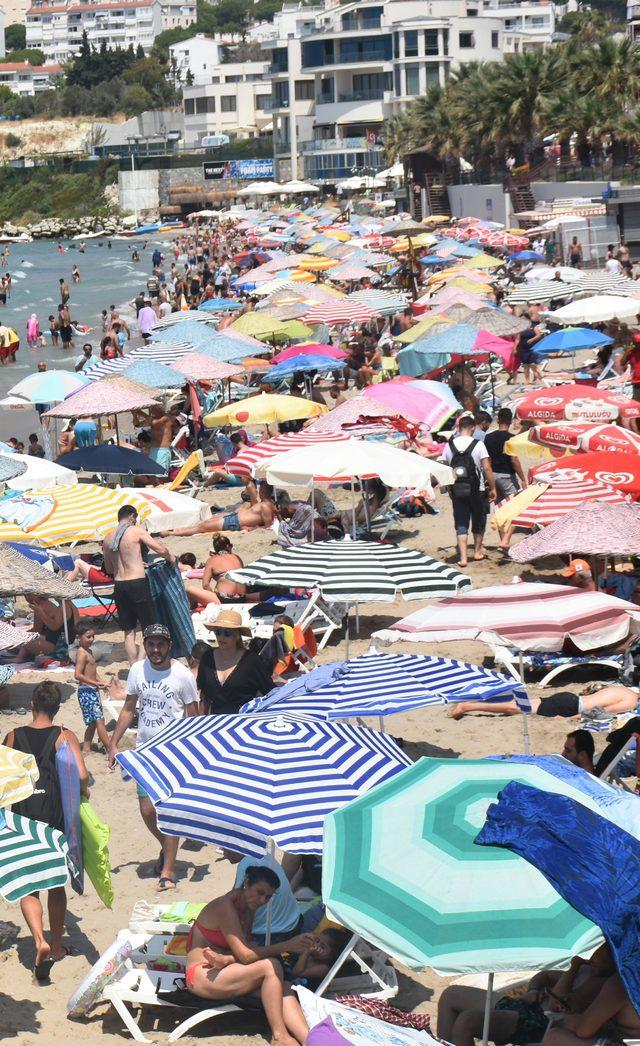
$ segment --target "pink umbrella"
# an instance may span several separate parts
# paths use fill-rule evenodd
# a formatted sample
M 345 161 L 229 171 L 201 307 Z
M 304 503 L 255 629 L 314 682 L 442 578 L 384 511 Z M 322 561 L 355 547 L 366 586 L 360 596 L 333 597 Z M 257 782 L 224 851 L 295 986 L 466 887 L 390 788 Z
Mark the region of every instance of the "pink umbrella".
M 240 365 L 231 365 L 194 351 L 183 356 L 174 364 L 174 368 L 191 380 L 196 381 L 205 380 L 203 381 L 224 380 L 243 372 L 244 368 Z
M 561 555 L 600 556 L 604 555 L 635 556 L 640 555 L 640 507 L 635 503 L 613 504 L 592 503 L 583 505 L 523 540 L 510 550 L 511 559 L 519 563 L 529 562 L 544 556 Z
M 158 401 L 158 394 L 154 394 L 148 387 L 125 377 L 114 377 L 103 379 L 84 387 L 64 401 L 45 413 L 44 417 L 85 417 L 120 413 L 138 410 L 157 405 Z
M 401 417 L 401 412 L 371 397 L 360 394 L 349 399 L 333 409 L 328 413 L 314 420 L 304 431 L 309 432 L 340 432 L 344 429 L 352 428 L 361 424 L 369 424 L 372 420 L 387 421 Z M 375 389 L 382 388 L 378 384 Z
M 271 362 L 275 364 L 282 362 L 300 355 L 320 355 L 340 360 L 347 358 L 348 353 L 341 349 L 324 343 L 299 343 L 288 347 L 278 353 L 272 357 Z
M 400 416 L 430 428 L 434 428 L 443 422 L 443 403 L 449 402 L 432 392 L 417 388 L 405 382 L 393 380 L 373 386 L 369 386 L 363 390 L 362 395 L 365 399 L 371 399 L 383 404 L 390 410 L 396 412 Z M 450 409 L 445 411 L 445 416 L 451 413 Z
M 439 312 L 443 312 L 452 305 L 458 304 L 463 305 L 470 309 L 475 310 L 486 308 L 487 304 L 485 300 L 474 294 L 461 288 L 451 287 L 446 287 L 441 290 L 437 291 L 431 298 L 425 297 L 418 299 L 419 303 L 427 303 L 431 305 L 432 311 Z
M 356 281 L 364 279 L 378 279 L 377 275 L 372 269 L 356 264 L 342 264 L 327 273 L 327 280 L 344 281 Z

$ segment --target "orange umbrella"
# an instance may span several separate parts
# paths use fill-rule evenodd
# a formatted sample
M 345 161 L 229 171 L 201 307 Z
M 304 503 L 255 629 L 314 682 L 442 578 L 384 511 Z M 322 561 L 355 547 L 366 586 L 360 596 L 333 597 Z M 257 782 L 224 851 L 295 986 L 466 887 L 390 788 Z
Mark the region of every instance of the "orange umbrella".
M 301 269 L 313 272 L 315 271 L 319 272 L 328 270 L 340 264 L 338 260 L 322 256 L 303 258 L 296 262 L 296 266 Z

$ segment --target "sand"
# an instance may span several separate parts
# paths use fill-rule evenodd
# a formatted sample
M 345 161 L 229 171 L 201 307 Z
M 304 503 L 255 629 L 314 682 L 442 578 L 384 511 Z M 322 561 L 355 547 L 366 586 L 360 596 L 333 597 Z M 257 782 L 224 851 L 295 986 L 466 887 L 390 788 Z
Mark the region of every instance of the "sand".
M 112 826 L 110 850 L 115 900 L 112 912 L 103 908 L 89 883 L 84 897 L 70 893 L 66 943 L 72 946 L 75 953 L 54 966 L 50 985 L 37 985 L 32 978 L 33 946 L 17 905 L 0 904 L 0 1036 L 23 1046 L 34 1043 L 50 1046 L 68 1037 L 87 1045 L 132 1041 L 117 1015 L 106 1005 L 97 1006 L 83 1021 L 71 1023 L 66 1018 L 66 999 L 101 953 L 111 944 L 119 930 L 127 926 L 132 907 L 138 899 L 157 900 L 152 867 L 158 845 L 141 823 L 133 783 L 123 783 L 119 772 L 108 773 L 105 756 L 95 751 L 86 760 L 91 776 L 91 801 L 101 819 Z M 522 717 L 471 715 L 458 722 L 451 720 L 443 708 L 429 708 L 387 720 L 390 731 L 406 740 L 406 749 L 412 758 L 427 755 L 445 758 L 480 757 L 495 753 L 522 753 Z M 232 886 L 233 871 L 211 846 L 197 852 L 179 851 L 177 890 L 161 899 L 206 901 Z M 454 537 L 449 498 L 439 494 L 440 515 L 407 521 L 392 538 L 443 560 L 454 557 Z M 201 1026 L 182 1040 L 186 1046 L 212 1038 L 222 1046 L 256 1046 L 269 1040 L 267 1025 L 257 1018 L 232 1014 Z M 475 586 L 509 582 L 514 575 L 557 581 L 551 562 L 543 572 L 500 561 L 495 530 L 487 529 L 488 558 L 467 568 Z M 399 1005 L 435 1016 L 437 997 L 447 982 L 429 971 L 421 975 L 399 967 Z M 393 603 L 361 605 L 361 636 L 352 643 L 352 656 L 368 649 L 370 632 L 389 625 L 420 605 L 399 600 Z M 576 721 L 531 718 L 532 751 L 539 754 L 559 753 L 566 733 L 577 726 Z M 395 644 L 395 652 L 436 653 L 482 663 L 489 651 L 480 643 L 457 642 L 437 645 Z M 238 534 L 234 547 L 246 564 L 273 548 L 271 531 Z M 64 681 L 64 703 L 57 721 L 82 736 L 83 725 L 73 686 Z M 174 1024 L 170 1016 L 159 1011 L 142 1017 L 142 1027 L 149 1038 L 165 1043 Z M 97 636 L 114 644 L 111 664 L 99 668 L 127 676 L 121 634 L 108 627 Z M 28 704 L 32 684 L 45 676 L 36 673 L 10 684 L 13 708 Z M 209 546 L 208 538 L 168 540 L 173 552 L 192 550 L 203 561 Z M 335 634 L 318 659 L 323 662 L 344 658 L 343 638 Z M 237 492 L 213 490 L 205 495 L 205 500 L 226 507 L 237 503 Z M 0 716 L 0 728 L 3 738 L 8 730 L 30 720 L 10 710 Z M 54 676 L 59 682 L 71 677 Z

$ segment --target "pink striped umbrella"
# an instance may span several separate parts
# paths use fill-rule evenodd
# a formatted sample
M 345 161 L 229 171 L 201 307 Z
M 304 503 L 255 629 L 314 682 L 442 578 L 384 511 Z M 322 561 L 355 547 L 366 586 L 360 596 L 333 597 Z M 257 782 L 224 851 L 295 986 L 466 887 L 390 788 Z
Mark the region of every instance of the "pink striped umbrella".
M 305 343 L 300 343 L 290 346 L 276 354 L 271 359 L 271 363 L 276 364 L 282 362 L 300 355 L 321 355 L 340 360 L 347 358 L 348 353 L 337 347 L 323 343 L 318 343 L 309 342 Z
M 626 497 L 612 487 L 596 481 L 580 477 L 576 474 L 575 478 L 568 481 L 561 479 L 555 482 L 552 476 L 532 486 L 539 489 L 538 496 L 511 520 L 515 525 L 523 527 L 546 526 L 585 503 L 594 501 L 616 504 L 628 501 Z M 517 494 L 502 501 L 497 507 L 501 508 L 520 496 Z M 528 487 L 527 494 L 531 496 L 532 488 Z
M 313 433 L 306 430 L 298 433 L 290 433 L 276 436 L 254 446 L 247 448 L 226 462 L 225 468 L 229 474 L 248 480 L 253 475 L 255 466 L 279 454 L 314 445 L 348 441 L 350 436 L 340 433 Z
M 399 418 L 401 414 L 398 410 L 371 397 L 360 394 L 349 399 L 333 409 L 328 413 L 316 419 L 305 429 L 305 433 L 314 432 L 340 432 L 349 430 L 362 425 L 370 425 L 372 420 L 377 420 L 380 424 L 389 422 L 395 418 Z M 382 387 L 378 385 L 376 389 Z
M 187 377 L 194 381 L 207 381 L 224 380 L 244 371 L 242 364 L 232 365 L 194 351 L 183 356 L 174 364 L 174 368 Z
M 510 557 L 517 563 L 529 562 L 541 557 L 553 555 L 589 556 L 618 555 L 623 556 L 640 555 L 640 506 L 634 503 L 614 504 L 589 503 L 583 505 L 521 541 L 510 550 Z
M 333 281 L 358 281 L 364 279 L 378 279 L 377 274 L 371 269 L 361 265 L 344 263 L 327 273 L 327 279 Z
M 571 640 L 578 648 L 585 651 L 624 640 L 631 632 L 640 632 L 640 607 L 612 596 L 597 592 L 585 592 L 570 586 L 520 582 L 516 584 L 493 586 L 434 601 L 397 622 L 392 628 L 373 633 L 373 639 L 383 641 L 438 642 L 458 640 L 477 640 L 491 644 L 506 643 L 526 651 L 560 651 L 567 640 Z
M 360 302 L 350 301 L 348 297 L 330 302 L 319 303 L 311 308 L 303 317 L 303 322 L 308 325 L 326 324 L 330 326 L 339 326 L 354 323 L 364 323 L 370 320 L 376 314 L 374 310 Z

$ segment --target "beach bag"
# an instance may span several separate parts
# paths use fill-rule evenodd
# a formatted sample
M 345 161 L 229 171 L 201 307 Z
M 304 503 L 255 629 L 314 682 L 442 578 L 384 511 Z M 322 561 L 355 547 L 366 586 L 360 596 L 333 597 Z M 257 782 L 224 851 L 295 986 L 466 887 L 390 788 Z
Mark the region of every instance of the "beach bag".
M 623 657 L 623 662 L 619 674 L 620 683 L 625 686 L 633 688 L 640 686 L 640 637 L 633 640 L 627 649 Z
M 110 871 L 110 862 L 108 848 L 110 833 L 110 828 L 99 820 L 89 801 L 83 798 L 80 804 L 80 816 L 84 870 L 106 908 L 112 909 L 114 894 Z
M 65 833 L 68 846 L 67 862 L 69 866 L 72 886 L 75 892 L 81 895 L 84 891 L 83 856 L 80 816 L 80 780 L 77 765 L 69 743 L 64 739 L 56 753 L 55 760 L 64 817 Z
M 450 466 L 454 473 L 455 478 L 451 490 L 452 496 L 462 498 L 471 498 L 480 491 L 480 481 L 477 468 L 472 454 L 479 441 L 474 439 L 463 452 L 455 448 L 454 437 L 450 441 L 451 457 Z

